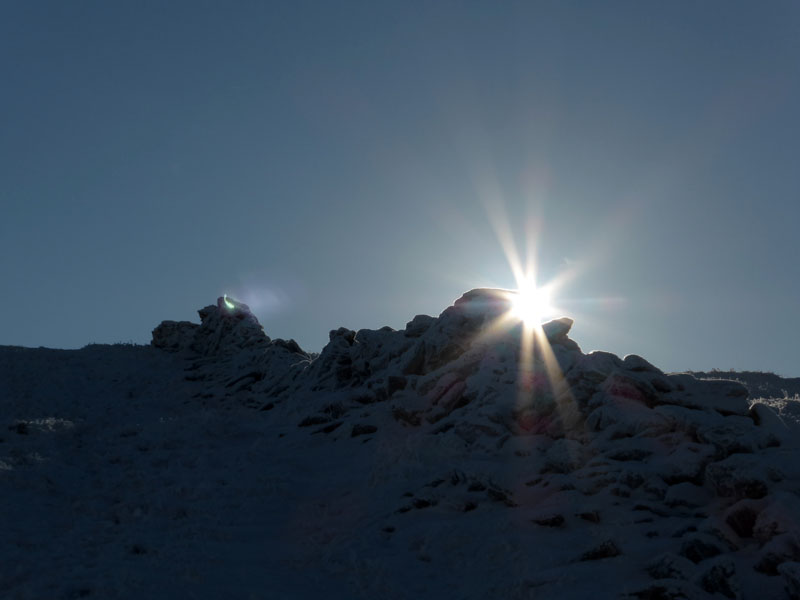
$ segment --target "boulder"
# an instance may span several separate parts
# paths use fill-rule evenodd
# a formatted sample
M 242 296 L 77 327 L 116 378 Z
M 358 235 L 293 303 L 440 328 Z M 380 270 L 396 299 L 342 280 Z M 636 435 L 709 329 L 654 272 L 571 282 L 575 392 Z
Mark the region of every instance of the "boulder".
M 571 328 L 574 323 L 573 319 L 566 317 L 562 317 L 546 322 L 541 326 L 545 336 L 551 344 L 561 343 L 566 337 Z
M 770 575 L 777 575 L 779 565 L 788 562 L 800 561 L 800 536 L 796 532 L 779 534 L 769 541 L 760 549 L 756 563 L 754 566 L 755 570 Z
M 436 321 L 436 318 L 428 315 L 416 315 L 411 321 L 407 323 L 404 332 L 404 336 L 412 338 L 417 338 L 424 334 Z
M 726 524 L 741 538 L 752 538 L 756 520 L 764 505 L 764 500 L 742 499 L 727 509 L 723 515 Z
M 800 600 L 800 562 L 791 561 L 793 562 L 786 562 L 778 566 L 777 570 L 784 578 L 787 595 L 788 600 Z
M 179 352 L 187 350 L 191 348 L 198 330 L 200 326 L 196 324 L 186 321 L 178 321 L 167 321 L 160 323 L 152 332 L 151 346 L 171 352 Z
M 691 561 L 684 557 L 669 552 L 665 552 L 657 557 L 647 565 L 646 570 L 649 575 L 655 579 L 668 579 L 689 580 L 694 574 L 696 567 Z
M 735 599 L 741 598 L 740 587 L 736 575 L 736 567 L 733 559 L 726 557 L 721 557 L 712 561 L 703 568 L 701 573 L 697 576 L 697 583 L 705 590 L 711 594 L 719 594 L 728 598 Z
M 763 509 L 759 512 L 753 525 L 753 536 L 760 541 L 765 542 L 778 535 L 792 533 L 800 536 L 800 497 L 790 492 L 779 492 L 770 496 Z
M 728 497 L 757 499 L 766 496 L 771 486 L 782 479 L 782 473 L 776 468 L 770 465 L 758 456 L 747 454 L 734 454 L 723 460 L 708 464 L 705 470 L 705 479 L 718 495 Z
M 546 452 L 546 464 L 549 469 L 558 473 L 569 473 L 581 467 L 589 457 L 590 453 L 587 448 L 575 440 L 563 438 L 554 442 Z
M 790 446 L 798 443 L 797 436 L 788 423 L 784 421 L 774 408 L 762 402 L 755 402 L 751 407 L 750 414 L 752 419 L 757 423 L 760 430 L 774 438 L 777 443 L 776 445 Z
M 201 324 L 196 333 L 192 349 L 203 356 L 234 354 L 245 350 L 257 348 L 265 348 L 270 339 L 265 333 L 262 327 L 247 305 L 224 296 L 218 298 L 216 305 L 211 305 L 197 311 L 201 319 Z
M 712 409 L 724 415 L 736 415 L 747 416 L 749 412 L 748 391 L 746 387 L 740 383 L 735 381 L 717 379 L 699 380 L 688 374 L 669 375 L 669 380 L 674 386 L 674 391 L 665 394 L 660 398 L 660 402 L 696 409 Z
M 628 354 L 623 359 L 623 367 L 628 370 L 636 372 L 647 372 L 660 374 L 664 373 L 662 371 L 640 356 L 633 354 Z

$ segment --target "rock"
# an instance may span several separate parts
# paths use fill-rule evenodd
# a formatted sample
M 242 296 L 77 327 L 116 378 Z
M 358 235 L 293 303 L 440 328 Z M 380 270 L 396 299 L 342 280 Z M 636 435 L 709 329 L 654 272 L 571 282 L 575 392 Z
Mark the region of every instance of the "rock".
M 695 565 L 685 557 L 668 552 L 659 556 L 647 565 L 646 569 L 647 573 L 654 579 L 668 579 L 689 580 L 693 575 L 695 571 Z
M 407 323 L 404 332 L 404 336 L 412 338 L 417 338 L 424 334 L 436 321 L 436 318 L 428 315 L 416 315 L 411 321 Z
M 653 473 L 661 477 L 666 484 L 673 485 L 684 482 L 689 482 L 698 484 L 702 483 L 707 464 L 714 458 L 715 450 L 711 445 L 693 443 L 686 434 L 674 433 L 660 436 L 654 440 L 662 444 L 662 451 L 649 459 L 648 463 Z
M 800 562 L 786 562 L 778 566 L 778 572 L 784 577 L 785 583 L 785 588 L 788 600 L 800 600 Z
M 723 553 L 724 549 L 720 542 L 710 535 L 701 533 L 694 535 L 682 543 L 680 551 L 680 555 L 688 559 L 692 562 L 696 564 L 719 555 Z
M 650 384 L 657 392 L 662 393 L 666 393 L 670 392 L 674 389 L 667 376 L 663 375 L 655 375 L 651 374 L 648 378 Z
M 618 482 L 622 485 L 626 486 L 633 490 L 642 486 L 645 482 L 645 477 L 646 467 L 638 470 L 630 469 L 621 470 Z
M 190 349 L 194 341 L 195 336 L 200 326 L 196 324 L 186 321 L 164 321 L 152 331 L 152 338 L 151 345 L 156 348 L 162 349 L 171 352 L 178 352 Z
M 586 430 L 595 432 L 602 431 L 615 424 L 615 435 L 627 435 L 631 436 L 649 429 L 660 431 L 665 430 L 668 422 L 664 416 L 635 400 L 620 398 L 608 397 L 603 393 L 594 395 L 602 397 L 601 404 L 590 413 L 586 419 Z
M 752 453 L 759 449 L 759 442 L 754 431 L 755 427 L 751 419 L 743 417 L 726 417 L 718 424 L 703 425 L 697 428 L 696 434 L 699 441 L 713 445 L 717 451 L 716 458 L 724 458 L 734 453 Z
M 486 489 L 486 495 L 491 501 L 501 503 L 509 507 L 515 507 L 518 505 L 513 500 L 510 492 L 506 490 L 502 489 L 497 486 L 491 486 Z
M 354 348 L 356 332 L 346 328 L 342 327 L 329 332 L 329 342 L 310 366 L 307 373 L 308 379 L 313 382 L 312 391 L 335 390 L 347 387 L 351 387 L 355 384 L 362 383 L 371 372 L 362 370 L 354 366 Z
M 417 427 L 421 425 L 422 421 L 421 414 L 424 411 L 416 411 L 410 410 L 401 406 L 397 406 L 393 408 L 392 415 L 395 420 L 406 425 Z
M 722 421 L 723 417 L 714 411 L 707 409 L 686 408 L 681 406 L 666 404 L 662 404 L 655 407 L 653 410 L 667 419 L 670 425 L 670 429 L 673 431 L 677 430 L 682 431 L 695 437 L 698 427 L 707 426 L 718 424 Z
M 429 395 L 431 405 L 435 407 L 428 416 L 428 422 L 435 423 L 449 415 L 455 410 L 469 403 L 469 398 L 465 396 L 466 382 L 459 380 L 457 375 L 453 373 L 449 373 L 443 377 L 437 385 Z
M 579 436 L 583 428 L 584 414 L 577 402 L 573 401 L 572 395 L 568 392 L 556 398 L 556 410 L 552 413 L 552 417 L 546 427 L 545 434 L 553 438 L 560 438 L 566 435 Z
M 502 316 L 510 310 L 511 306 L 508 291 L 499 289 L 485 288 L 476 288 L 464 293 L 461 297 L 454 302 L 453 306 L 445 310 L 440 317 L 445 314 L 458 314 L 470 319 L 476 319 L 484 321 Z
M 562 342 L 566 337 L 574 322 L 571 318 L 565 317 L 561 317 L 542 324 L 542 329 L 546 337 L 551 344 L 556 344 Z
M 201 324 L 196 333 L 192 349 L 203 356 L 230 355 L 248 349 L 256 347 L 264 348 L 271 341 L 247 305 L 226 297 L 218 297 L 216 305 L 208 306 L 198 311 L 201 319 Z
M 672 486 L 668 489 L 664 499 L 666 505 L 672 507 L 684 506 L 692 508 L 702 506 L 708 503 L 711 498 L 707 490 L 700 486 L 688 482 L 684 482 Z
M 275 346 L 282 348 L 294 354 L 299 354 L 304 356 L 308 356 L 306 354 L 295 340 L 293 339 L 286 340 L 282 339 L 273 339 L 271 343 Z
M 391 396 L 396 392 L 405 389 L 408 383 L 407 378 L 402 376 L 393 375 L 389 375 L 387 378 L 386 388 L 387 394 L 387 398 Z
M 497 429 L 485 424 L 469 422 L 464 421 L 457 424 L 454 428 L 455 434 L 469 444 L 473 444 L 477 442 L 485 436 L 492 438 L 497 438 L 501 435 Z
M 757 560 L 754 566 L 754 570 L 770 575 L 778 575 L 778 566 L 786 562 L 800 561 L 800 535 L 795 532 L 791 532 L 778 535 L 766 543 L 759 552 Z
M 640 372 L 645 372 L 663 374 L 662 371 L 640 356 L 633 354 L 628 354 L 623 359 L 623 367 L 629 371 Z
M 518 435 L 546 433 L 553 421 L 552 415 L 555 405 L 553 402 L 552 406 L 544 406 L 539 411 L 538 406 L 529 407 L 519 410 L 514 410 L 512 413 L 511 431 Z
M 339 327 L 338 329 L 329 331 L 329 343 L 341 340 L 341 345 L 348 346 L 352 346 L 355 341 L 356 332 L 344 327 Z
M 403 373 L 409 375 L 424 375 L 451 363 L 468 351 L 483 330 L 493 324 L 511 308 L 507 291 L 494 289 L 476 289 L 465 293 L 432 322 L 423 318 L 417 323 L 412 322 L 412 340 L 416 339 L 416 344 L 403 361 Z M 477 363 L 481 359 L 481 355 L 473 357 Z M 421 334 L 414 338 L 417 333 Z
M 298 427 L 308 427 L 316 425 L 324 424 L 328 423 L 332 420 L 331 417 L 322 415 L 313 415 L 304 418 L 303 420 L 298 423 Z
M 734 454 L 724 460 L 708 464 L 705 470 L 705 479 L 720 496 L 739 498 L 751 498 L 756 499 L 765 497 L 773 483 L 782 479 L 782 474 L 774 467 L 767 465 L 760 457 L 747 454 Z
M 625 595 L 624 598 L 636 598 L 642 600 L 706 600 L 708 596 L 691 583 L 677 579 L 661 579 L 638 589 Z
M 792 492 L 780 492 L 771 496 L 765 506 L 758 514 L 753 526 L 753 536 L 760 541 L 764 542 L 776 536 L 787 533 L 794 533 L 800 535 L 800 498 Z
M 797 442 L 796 436 L 789 426 L 772 407 L 762 402 L 756 402 L 751 406 L 750 415 L 758 426 L 760 430 L 772 436 L 781 445 L 789 446 Z
M 580 518 L 585 521 L 592 523 L 599 523 L 601 519 L 599 511 L 593 510 L 591 511 L 587 511 L 575 514 Z
M 652 476 L 643 483 L 643 490 L 656 499 L 661 500 L 665 497 L 669 487 L 659 476 Z
M 696 409 L 712 409 L 724 415 L 736 415 L 747 416 L 749 412 L 748 392 L 747 388 L 738 382 L 718 379 L 699 380 L 688 374 L 669 375 L 669 379 L 676 390 L 660 396 L 660 402 Z
M 613 372 L 619 369 L 623 368 L 623 361 L 617 356 L 609 352 L 595 351 L 585 355 L 581 356 L 568 374 L 569 380 L 588 380 L 596 385 L 602 382 Z
M 724 517 L 726 523 L 740 538 L 751 538 L 753 535 L 754 526 L 759 513 L 762 510 L 764 502 L 759 500 L 744 499 L 739 501 L 732 506 L 725 512 Z
M 365 424 L 355 424 L 352 428 L 351 433 L 351 437 L 356 437 L 361 435 L 365 435 L 374 433 L 377 431 L 377 427 L 373 425 Z
M 800 514 L 793 491 L 798 490 L 789 429 L 774 408 L 756 403 L 750 410 L 745 389 L 736 382 L 699 380 L 689 375 L 667 375 L 639 356 L 594 352 L 585 356 L 568 336 L 575 324 L 566 316 L 541 325 L 552 352 L 545 361 L 540 337 L 532 356 L 522 364 L 520 323 L 498 320 L 508 309 L 508 302 L 498 290 L 471 290 L 436 317 L 416 315 L 402 331 L 337 328 L 330 333 L 329 342 L 318 356 L 306 355 L 294 341 L 270 340 L 244 304 L 224 300 L 201 311 L 202 324 L 164 322 L 154 332 L 154 347 L 197 354 L 187 376 L 195 379 L 204 402 L 221 391 L 237 399 L 248 398 L 271 411 L 256 415 L 272 421 L 286 418 L 293 427 L 279 430 L 299 442 L 315 433 L 314 444 L 337 440 L 355 452 L 368 437 L 373 440 L 362 448 L 376 456 L 370 480 L 423 477 L 432 482 L 431 467 L 445 465 L 491 472 L 500 484 L 483 475 L 458 476 L 451 486 L 441 477 L 405 500 L 404 517 L 420 532 L 429 524 L 412 520 L 437 503 L 439 514 L 468 521 L 480 513 L 482 524 L 502 514 L 510 553 L 522 542 L 505 528 L 531 520 L 519 534 L 543 536 L 556 545 L 560 527 L 567 538 L 589 540 L 566 555 L 554 551 L 553 560 L 599 560 L 621 555 L 619 540 L 629 539 L 638 556 L 602 565 L 572 565 L 590 573 L 620 564 L 624 577 L 652 555 L 672 550 L 647 565 L 652 581 L 637 589 L 646 579 L 624 579 L 629 598 L 681 598 L 736 597 L 735 574 L 728 559 L 735 555 L 740 573 L 752 566 L 769 575 L 797 559 L 795 515 Z M 447 543 L 436 541 L 441 528 L 433 522 L 428 536 L 444 561 Z M 355 464 L 370 465 L 368 453 Z
M 565 520 L 562 514 L 553 514 L 532 519 L 532 522 L 538 525 L 545 527 L 563 527 Z
M 547 451 L 545 457 L 547 468 L 558 473 L 568 473 L 574 471 L 584 464 L 589 455 L 589 451 L 581 444 L 577 441 L 570 439 L 563 438 L 554 442 Z
M 658 448 L 651 439 L 634 437 L 622 437 L 624 438 L 610 440 L 603 438 L 599 438 L 592 442 L 590 448 L 594 451 L 609 459 L 620 462 L 642 462 L 651 457 Z
M 735 599 L 741 598 L 740 589 L 736 576 L 736 570 L 734 561 L 730 558 L 725 557 L 716 559 L 706 566 L 696 580 L 703 589 L 712 594 L 720 594 L 728 598 Z
M 594 546 L 582 554 L 579 560 L 582 561 L 589 561 L 598 560 L 615 557 L 621 555 L 622 553 L 616 543 L 612 540 L 606 540 Z
M 613 372 L 602 382 L 599 388 L 607 397 L 615 399 L 622 399 L 635 401 L 647 406 L 653 406 L 659 396 L 655 389 L 645 380 L 620 372 Z

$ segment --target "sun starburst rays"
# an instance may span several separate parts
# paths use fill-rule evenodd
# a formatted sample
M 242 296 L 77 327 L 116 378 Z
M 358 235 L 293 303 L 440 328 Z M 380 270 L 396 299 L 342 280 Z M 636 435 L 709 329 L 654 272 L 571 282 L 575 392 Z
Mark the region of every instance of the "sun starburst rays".
M 488 216 L 508 263 L 516 284 L 516 290 L 507 292 L 509 310 L 492 324 L 487 333 L 516 324 L 520 327 L 516 410 L 518 414 L 528 411 L 534 422 L 519 423 L 526 428 L 539 429 L 546 428 L 553 420 L 545 415 L 554 414 L 562 427 L 570 421 L 570 414 L 575 412 L 575 402 L 555 352 L 542 326 L 543 322 L 558 315 L 563 311 L 556 306 L 555 299 L 558 289 L 574 276 L 576 269 L 567 269 L 556 278 L 543 285 L 539 284 L 538 262 L 536 242 L 539 238 L 541 219 L 529 218 L 525 224 L 525 255 L 524 262 L 516 244 L 511 225 L 501 200 L 496 199 L 491 203 L 486 203 Z

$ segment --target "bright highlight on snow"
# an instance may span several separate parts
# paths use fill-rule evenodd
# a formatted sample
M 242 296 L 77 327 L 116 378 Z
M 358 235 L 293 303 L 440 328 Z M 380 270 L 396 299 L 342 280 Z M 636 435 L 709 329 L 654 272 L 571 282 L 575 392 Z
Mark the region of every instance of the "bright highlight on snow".
M 235 308 L 235 304 L 229 300 L 228 299 L 226 293 L 225 295 L 224 293 L 223 298 L 225 304 L 230 310 L 234 310 Z
M 554 311 L 551 301 L 549 291 L 545 288 L 538 288 L 533 284 L 522 286 L 511 298 L 512 306 L 511 311 L 512 315 L 522 321 L 526 327 L 534 327 L 540 325 L 547 317 L 552 315 Z

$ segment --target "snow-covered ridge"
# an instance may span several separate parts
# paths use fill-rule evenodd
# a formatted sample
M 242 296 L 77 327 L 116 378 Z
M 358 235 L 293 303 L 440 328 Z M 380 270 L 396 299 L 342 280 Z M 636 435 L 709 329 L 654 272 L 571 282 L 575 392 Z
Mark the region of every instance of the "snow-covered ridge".
M 782 377 L 772 372 L 746 371 L 729 371 L 713 370 L 711 371 L 694 371 L 690 373 L 697 378 L 706 379 L 732 379 L 744 384 L 748 388 L 751 398 L 797 399 L 800 395 L 800 378 L 792 378 Z
M 604 351 L 584 354 L 568 334 L 574 322 L 564 316 L 541 326 L 548 343 L 537 342 L 531 360 L 522 359 L 523 327 L 518 322 L 491 327 L 508 309 L 507 300 L 495 290 L 478 289 L 466 293 L 436 318 L 419 314 L 402 330 L 334 330 L 320 356 L 313 360 L 294 343 L 269 339 L 244 304 L 230 308 L 222 301 L 201 311 L 202 325 L 164 323 L 154 331 L 153 345 L 184 352 L 201 387 L 198 393 L 214 403 L 234 398 L 265 411 L 275 408 L 300 429 L 335 440 L 363 436 L 364 442 L 401 431 L 430 436 L 438 447 L 456 448 L 470 456 L 512 457 L 524 464 L 525 482 L 502 485 L 489 473 L 448 475 L 446 467 L 431 480 L 451 483 L 421 486 L 397 511 L 446 504 L 455 510 L 471 511 L 479 504 L 457 489 L 486 489 L 489 498 L 518 511 L 545 512 L 532 519 L 542 527 L 559 528 L 569 521 L 595 533 L 594 515 L 608 511 L 609 505 L 626 506 L 628 526 L 645 531 L 595 540 L 574 558 L 579 561 L 623 555 L 622 547 L 651 547 L 664 552 L 656 563 L 640 567 L 654 580 L 629 591 L 631 598 L 701 597 L 704 592 L 739 598 L 755 573 L 784 574 L 787 589 L 797 585 L 800 544 L 794 520 L 775 522 L 776 515 L 800 514 L 796 422 L 782 418 L 777 409 L 763 403 L 749 404 L 747 388 L 735 381 L 698 379 L 689 374 L 667 374 L 635 354 L 620 358 Z M 592 499 L 591 519 L 542 506 L 571 506 L 577 498 Z M 670 526 L 671 543 L 631 539 L 628 535 L 662 538 L 664 522 L 683 522 L 683 527 Z
M 0 436 L 0 485 L 13 506 L 0 534 L 2 540 L 0 566 L 0 597 L 231 597 L 426 598 L 797 598 L 800 593 L 800 457 L 796 403 L 750 402 L 741 383 L 665 373 L 641 357 L 585 352 L 569 336 L 574 322 L 566 317 L 547 322 L 532 343 L 520 324 L 506 319 L 507 299 L 493 289 L 467 292 L 437 317 L 418 315 L 402 330 L 334 330 L 319 356 L 306 353 L 293 341 L 270 339 L 246 305 L 224 298 L 200 310 L 201 324 L 165 321 L 154 329 L 152 347 L 91 346 L 77 352 L 0 348 L 0 406 L 8 427 Z M 37 566 L 47 560 L 51 576 L 39 577 Z
M 191 362 L 189 379 L 203 381 L 206 395 L 214 392 L 214 383 L 222 386 L 218 395 L 241 398 L 250 394 L 266 405 L 283 399 L 313 396 L 317 393 L 345 392 L 363 405 L 408 396 L 425 396 L 428 412 L 439 405 L 440 396 L 449 396 L 443 408 L 512 399 L 519 409 L 533 410 L 540 416 L 550 408 L 569 402 L 587 411 L 586 417 L 609 404 L 597 394 L 632 401 L 654 410 L 659 404 L 713 410 L 720 415 L 750 415 L 746 387 L 730 380 L 699 380 L 687 374 L 667 375 L 636 354 L 621 359 L 605 351 L 583 354 L 577 344 L 567 336 L 574 322 L 565 316 L 542 325 L 542 332 L 548 343 L 544 353 L 540 342 L 528 365 L 521 361 L 523 326 L 513 321 L 494 326 L 509 308 L 507 299 L 498 290 L 478 289 L 466 293 L 436 318 L 419 314 L 400 332 L 387 327 L 377 330 L 332 329 L 328 345 L 313 359 L 292 340 L 271 340 L 246 305 L 221 297 L 216 304 L 200 309 L 201 324 L 165 321 L 154 330 L 152 346 L 183 354 Z M 545 355 L 552 354 L 558 368 L 546 369 Z M 445 417 L 439 409 L 426 420 Z

